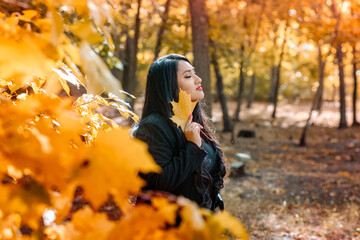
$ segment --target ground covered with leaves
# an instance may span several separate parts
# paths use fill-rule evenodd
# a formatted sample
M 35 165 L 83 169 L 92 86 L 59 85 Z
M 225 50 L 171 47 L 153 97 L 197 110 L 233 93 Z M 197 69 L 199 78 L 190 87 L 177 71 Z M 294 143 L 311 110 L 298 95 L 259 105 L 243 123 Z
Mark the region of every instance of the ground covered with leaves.
M 214 119 L 218 137 L 223 147 L 228 163 L 239 161 L 245 162 L 245 176 L 238 178 L 226 178 L 225 188 L 222 194 L 225 202 L 225 208 L 233 214 L 240 218 L 247 228 L 252 239 L 360 239 L 360 128 L 337 129 L 339 116 L 337 110 L 337 106 L 333 103 L 325 103 L 321 114 L 315 113 L 312 124 L 308 130 L 307 139 L 307 146 L 301 148 L 298 143 L 310 106 L 309 104 L 282 104 L 279 109 L 276 121 L 271 119 L 272 107 L 264 103 L 256 103 L 252 109 L 244 109 L 241 116 L 242 120 L 235 125 L 234 137 L 229 133 L 221 133 L 221 112 L 216 104 L 214 111 Z M 256 133 L 254 138 L 236 137 L 239 130 L 252 130 Z

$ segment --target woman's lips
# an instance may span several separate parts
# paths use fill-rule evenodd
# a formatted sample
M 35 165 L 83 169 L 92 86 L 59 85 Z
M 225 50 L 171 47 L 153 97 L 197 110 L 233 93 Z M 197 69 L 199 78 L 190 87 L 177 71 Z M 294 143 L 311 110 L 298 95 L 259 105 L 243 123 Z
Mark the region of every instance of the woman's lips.
M 195 89 L 198 91 L 202 91 L 202 87 L 200 86 Z

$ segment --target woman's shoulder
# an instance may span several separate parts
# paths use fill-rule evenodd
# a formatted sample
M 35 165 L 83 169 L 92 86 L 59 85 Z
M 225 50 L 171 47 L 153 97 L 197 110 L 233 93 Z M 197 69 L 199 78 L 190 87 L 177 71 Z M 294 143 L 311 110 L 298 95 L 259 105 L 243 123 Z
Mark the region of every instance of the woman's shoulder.
M 152 141 L 158 142 L 159 141 L 164 141 L 170 143 L 176 142 L 176 140 L 178 137 L 178 130 L 172 126 L 174 124 L 169 119 L 164 116 L 159 114 L 153 113 L 140 121 L 140 123 L 132 129 L 132 136 L 147 142 Z
M 148 116 L 140 121 L 139 126 L 147 124 L 151 124 L 155 125 L 162 126 L 165 124 L 168 125 L 168 118 L 160 114 L 156 113 L 153 113 Z
M 138 125 L 134 128 L 134 132 L 153 131 L 151 132 L 156 131 L 158 135 L 163 133 L 167 134 L 171 132 L 171 120 L 160 114 L 156 113 L 152 113 L 152 114 L 141 120 Z

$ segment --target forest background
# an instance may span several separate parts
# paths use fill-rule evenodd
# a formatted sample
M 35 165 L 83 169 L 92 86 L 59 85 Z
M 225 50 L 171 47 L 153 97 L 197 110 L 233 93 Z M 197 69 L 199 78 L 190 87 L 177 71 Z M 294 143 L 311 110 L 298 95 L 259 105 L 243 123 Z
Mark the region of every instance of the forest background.
M 108 1 L 95 0 L 91 1 L 22 1 L 2 0 L 0 4 L 2 22 L 1 53 L 1 78 L 3 113 L 6 117 L 11 109 L 17 117 L 3 122 L 1 135 L 8 144 L 2 147 L 1 161 L 7 163 L 1 170 L 6 174 L 2 184 L 24 185 L 19 189 L 7 190 L 0 201 L 6 211 L 1 212 L 3 236 L 11 238 L 27 235 L 58 237 L 66 233 L 75 238 L 84 233 L 82 220 L 90 215 L 98 220 L 97 224 L 105 224 L 110 231 L 113 227 L 92 211 L 103 211 L 107 194 L 111 194 L 116 199 L 108 199 L 111 210 L 117 203 L 125 213 L 127 208 L 124 200 L 129 193 L 136 193 L 137 182 L 120 194 L 109 187 L 101 193 L 94 191 L 94 182 L 87 179 L 78 164 L 86 168 L 91 161 L 83 159 L 87 147 L 80 147 L 79 159 L 67 160 L 61 163 L 69 176 L 57 176 L 62 182 L 45 174 L 53 165 L 45 165 L 45 169 L 39 170 L 36 165 L 24 163 L 22 159 L 35 159 L 32 151 L 18 155 L 18 149 L 29 149 L 29 136 L 33 136 L 32 143 L 45 155 L 41 159 L 46 160 L 52 152 L 53 141 L 57 137 L 46 129 L 51 125 L 41 122 L 50 117 L 53 121 L 51 128 L 57 130 L 59 122 L 65 125 L 62 141 L 70 141 L 77 148 L 84 143 L 93 146 L 103 129 L 117 128 L 112 118 L 122 125 L 130 124 L 123 117 L 137 118 L 127 107 L 139 105 L 143 96 L 147 70 L 152 61 L 158 57 L 170 53 L 183 54 L 192 61 L 197 73 L 203 80 L 208 115 L 214 119 L 223 144 L 230 163 L 235 159 L 232 155 L 245 157 L 237 151 L 250 151 L 248 146 L 238 138 L 238 128 L 252 128 L 270 124 L 275 132 L 282 132 L 275 127 L 283 125 L 284 112 L 280 107 L 289 104 L 309 103 L 301 118 L 296 133 L 286 137 L 290 142 L 279 142 L 280 152 L 295 151 L 290 145 L 305 146 L 307 142 L 306 134 L 311 124 L 313 112 L 324 115 L 324 103 L 330 103 L 331 110 L 339 112 L 331 118 L 340 129 L 359 125 L 356 118 L 357 78 L 360 72 L 357 68 L 359 60 L 360 6 L 359 1 L 328 0 L 228 1 L 224 0 Z M 70 225 L 48 228 L 38 224 L 38 219 L 29 216 L 41 217 L 46 206 L 55 208 L 62 218 L 70 212 L 71 216 L 85 205 L 91 205 Z M 27 190 L 39 183 L 41 187 L 41 205 L 35 196 L 36 214 L 29 210 L 31 206 L 17 199 L 10 209 L 7 203 L 22 190 Z M 81 124 L 70 126 L 66 122 L 75 122 L 79 120 L 59 119 L 70 106 L 51 99 L 60 92 L 60 96 L 70 95 L 76 110 L 81 117 Z M 321 145 L 326 153 L 334 158 L 357 160 L 357 155 L 334 151 Z M 260 116 L 270 110 L 267 121 L 246 120 L 252 109 L 260 110 Z M 358 236 L 360 231 L 356 223 L 339 236 Z M 195 234 L 200 228 L 186 214 L 191 224 L 176 233 L 170 231 L 162 234 L 182 234 L 193 224 Z M 358 178 L 351 178 L 354 173 L 349 170 L 340 171 L 340 176 L 349 178 L 352 182 L 358 184 Z M 245 222 L 253 237 L 262 236 L 257 227 Z M 72 131 L 79 132 L 81 128 L 82 143 L 75 141 L 75 136 L 66 136 Z M 259 174 L 258 163 L 248 162 L 255 175 Z M 328 136 L 323 132 L 310 131 L 311 143 L 316 135 Z M 217 233 L 229 228 L 239 236 L 243 233 L 223 225 Z M 65 194 L 66 199 L 57 199 L 52 195 L 59 192 Z M 99 142 L 109 144 L 112 138 L 100 137 Z M 339 234 L 337 230 L 323 233 L 326 237 Z M 280 135 L 268 136 L 268 141 L 276 145 L 275 139 Z M 357 152 L 358 142 L 350 142 L 350 148 Z M 166 203 L 155 200 L 155 211 Z M 245 219 L 238 207 L 231 212 Z M 351 214 L 357 215 L 358 207 L 351 206 Z M 202 230 L 202 236 L 208 236 L 210 227 Z M 14 209 L 23 209 L 19 217 L 13 213 Z M 57 108 L 50 109 L 44 104 L 55 104 Z M 47 97 L 41 96 L 43 90 L 49 93 Z M 14 101 L 16 108 L 12 108 L 9 100 Z M 342 140 L 349 141 L 347 132 Z M 165 218 L 162 224 L 173 221 Z M 25 191 L 25 199 L 32 195 Z M 99 233 L 89 232 L 89 237 Z M 110 236 L 117 236 L 115 229 Z M 114 94 L 98 96 L 106 92 Z M 44 106 L 34 109 L 28 106 Z M 100 113 L 109 113 L 108 118 Z M 131 166 L 138 170 L 142 166 Z M 122 89 L 131 95 L 124 95 Z M 129 160 L 134 153 L 128 153 Z M 147 170 L 153 167 L 149 162 Z M 298 117 L 295 110 L 290 112 Z M 236 184 L 230 180 L 229 186 Z M 83 188 L 75 188 L 77 183 Z M 282 118 L 277 117 L 280 110 Z M 50 75 L 48 69 L 54 69 Z M 70 150 L 63 146 L 65 152 Z M 265 111 L 261 112 L 265 103 Z

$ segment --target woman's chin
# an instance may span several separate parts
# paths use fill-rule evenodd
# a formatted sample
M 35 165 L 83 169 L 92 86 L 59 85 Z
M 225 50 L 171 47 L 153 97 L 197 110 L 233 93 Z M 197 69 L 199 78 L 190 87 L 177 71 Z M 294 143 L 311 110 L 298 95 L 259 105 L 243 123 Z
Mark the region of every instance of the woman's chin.
M 204 99 L 205 96 L 203 92 L 201 92 L 199 100 Z

